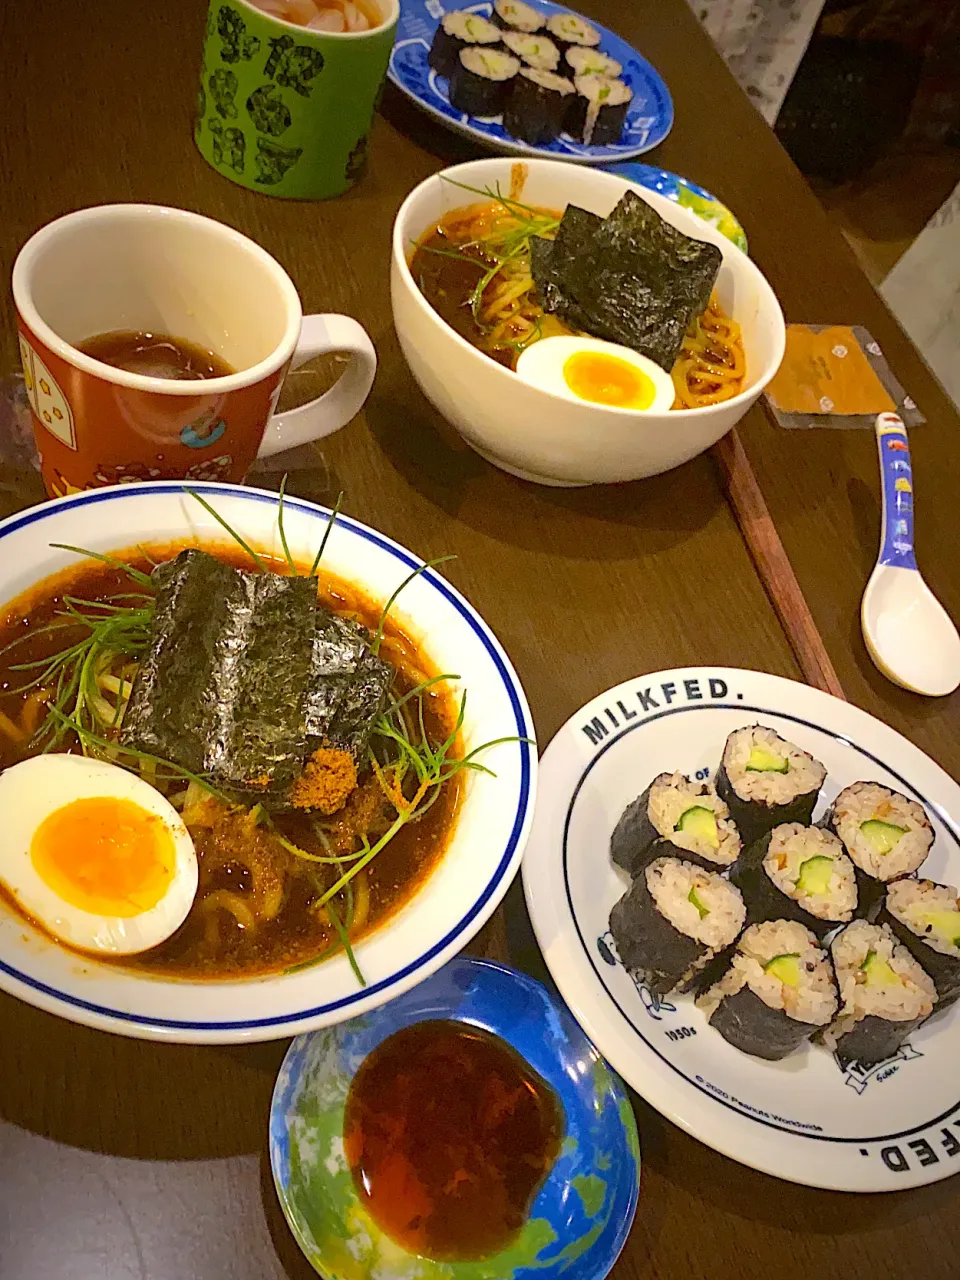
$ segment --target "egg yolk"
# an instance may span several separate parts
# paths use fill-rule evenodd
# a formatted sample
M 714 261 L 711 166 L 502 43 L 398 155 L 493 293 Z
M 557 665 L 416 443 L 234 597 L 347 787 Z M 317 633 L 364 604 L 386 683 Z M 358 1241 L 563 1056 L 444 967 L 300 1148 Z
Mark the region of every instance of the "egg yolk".
M 656 391 L 653 381 L 629 362 L 619 357 L 596 351 L 580 351 L 570 355 L 563 365 L 564 380 L 572 392 L 579 398 L 608 406 L 627 409 L 647 409 L 653 402 Z
M 35 830 L 29 853 L 37 873 L 52 890 L 67 903 L 94 915 L 131 918 L 153 908 L 166 894 L 175 874 L 176 852 L 172 835 L 163 819 L 127 799 L 106 796 L 76 799 L 49 814 Z

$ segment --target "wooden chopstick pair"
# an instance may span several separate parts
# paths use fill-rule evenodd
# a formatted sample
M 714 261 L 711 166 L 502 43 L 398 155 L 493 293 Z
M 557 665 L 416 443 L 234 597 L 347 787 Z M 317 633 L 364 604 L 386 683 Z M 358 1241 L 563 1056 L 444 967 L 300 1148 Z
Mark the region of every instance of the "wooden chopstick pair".
M 845 694 L 778 534 L 751 464 L 740 440 L 737 430 L 733 429 L 713 446 L 713 451 L 723 474 L 728 499 L 758 573 L 793 650 L 806 683 L 846 701 Z

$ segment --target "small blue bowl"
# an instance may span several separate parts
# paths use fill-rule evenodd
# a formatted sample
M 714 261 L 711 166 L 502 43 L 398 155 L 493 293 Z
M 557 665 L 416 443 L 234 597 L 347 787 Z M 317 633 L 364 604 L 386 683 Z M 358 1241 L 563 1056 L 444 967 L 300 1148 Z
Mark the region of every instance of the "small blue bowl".
M 622 1085 L 562 1003 L 531 977 L 487 961 L 462 956 L 409 992 L 370 1014 L 295 1039 L 285 1059 L 274 1091 L 270 1122 L 270 1156 L 275 1183 L 286 1218 L 309 1262 L 329 1280 L 524 1280 L 602 1280 L 613 1266 L 627 1238 L 638 1202 L 640 1157 L 635 1117 Z M 456 1019 L 487 1030 L 511 1044 L 559 1094 L 566 1115 L 566 1134 L 559 1158 L 536 1199 L 524 1229 L 509 1249 L 480 1261 L 439 1262 L 409 1254 L 380 1231 L 358 1198 L 342 1145 L 344 1107 L 352 1078 L 366 1056 L 393 1032 L 427 1019 Z

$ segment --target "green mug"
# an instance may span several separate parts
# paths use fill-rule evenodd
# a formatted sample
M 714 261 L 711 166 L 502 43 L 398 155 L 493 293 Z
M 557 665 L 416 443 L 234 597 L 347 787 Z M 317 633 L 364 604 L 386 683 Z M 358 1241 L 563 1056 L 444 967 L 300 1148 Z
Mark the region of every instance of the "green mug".
M 272 16 L 244 0 L 210 0 L 194 134 L 201 155 L 225 177 L 252 190 L 287 198 L 316 199 L 340 195 L 356 181 L 364 166 L 369 129 L 392 50 L 399 13 L 399 0 L 367 0 L 383 14 L 382 24 L 371 30 L 338 34 L 306 29 Z

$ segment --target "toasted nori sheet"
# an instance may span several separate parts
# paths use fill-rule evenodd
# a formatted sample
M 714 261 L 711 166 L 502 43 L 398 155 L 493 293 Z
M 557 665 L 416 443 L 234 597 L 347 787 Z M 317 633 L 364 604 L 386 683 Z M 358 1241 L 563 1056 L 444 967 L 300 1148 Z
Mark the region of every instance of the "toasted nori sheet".
M 664 996 L 675 990 L 685 991 L 694 977 L 694 966 L 706 952 L 706 948 L 674 927 L 659 911 L 647 886 L 645 873 L 641 873 L 633 882 L 629 890 L 612 908 L 609 923 L 621 961 L 626 969 L 644 982 L 655 995 Z
M 188 550 L 153 571 L 157 592 L 151 644 L 136 676 L 121 735 L 122 745 L 151 753 L 208 777 L 213 784 L 242 795 L 263 795 L 287 790 L 301 770 L 305 739 L 305 711 L 316 609 L 316 582 L 314 578 L 243 572 L 199 550 Z
M 531 268 L 544 309 L 558 312 L 571 325 L 597 337 L 633 348 L 669 371 L 674 364 L 690 322 L 705 310 L 723 257 L 715 245 L 688 237 L 673 227 L 637 194 L 629 190 L 608 217 L 595 223 L 583 210 L 576 210 L 569 226 L 565 227 L 573 205 L 567 208 L 551 254 L 540 248 L 531 251 Z
M 904 945 L 933 981 L 939 996 L 933 1013 L 939 1014 L 960 998 L 960 959 L 937 951 L 928 945 L 923 938 L 890 913 L 885 904 L 875 919 L 878 925 L 889 925 L 899 941 Z
M 730 870 L 730 879 L 739 888 L 747 910 L 747 922 L 751 924 L 772 920 L 786 920 L 797 921 L 809 929 L 820 939 L 844 922 L 824 920 L 807 911 L 794 899 L 780 889 L 768 876 L 763 864 L 773 832 L 769 832 L 742 852 Z
M 839 1038 L 835 1053 L 839 1065 L 844 1070 L 852 1064 L 857 1063 L 864 1067 L 872 1067 L 893 1056 L 910 1034 L 924 1022 L 926 1018 L 919 1018 L 909 1021 L 890 1021 L 870 1014 L 856 1023 L 852 1030 Z
M 818 1029 L 813 1025 L 793 1019 L 784 1011 L 771 1008 L 747 985 L 735 994 L 724 997 L 708 1021 L 734 1048 L 753 1056 L 772 1061 L 783 1059 L 811 1036 Z
M 370 636 L 362 626 L 318 606 L 306 710 L 307 755 L 323 744 L 349 750 L 358 761 L 367 745 L 374 722 L 383 710 L 395 672 L 389 665 L 370 651 Z

